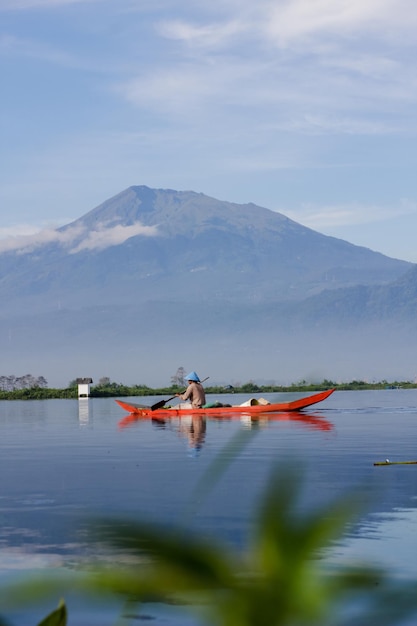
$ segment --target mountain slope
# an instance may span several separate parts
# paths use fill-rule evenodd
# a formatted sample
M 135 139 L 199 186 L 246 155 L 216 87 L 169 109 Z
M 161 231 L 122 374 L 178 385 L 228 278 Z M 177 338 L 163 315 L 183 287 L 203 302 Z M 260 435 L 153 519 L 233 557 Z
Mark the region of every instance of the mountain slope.
M 394 325 L 417 329 L 417 318 L 415 314 L 417 307 L 417 266 L 413 266 L 407 273 L 388 285 L 374 286 L 364 285 L 330 291 L 325 291 L 318 295 L 304 300 L 302 309 L 293 312 L 293 321 L 298 320 L 299 324 L 304 324 L 307 319 L 311 323 L 319 323 L 323 326 L 329 324 L 340 328 L 348 326 L 353 327 L 359 324 L 388 324 L 387 330 L 392 329 Z
M 33 311 L 45 311 L 71 307 L 76 308 L 118 302 L 135 305 L 151 300 L 188 301 L 199 300 L 235 303 L 249 301 L 261 303 L 304 298 L 322 291 L 360 284 L 383 284 L 398 278 L 409 268 L 409 264 L 319 233 L 304 227 L 280 214 L 252 204 L 242 205 L 219 201 L 199 193 L 168 190 L 153 190 L 143 186 L 129 188 L 58 231 L 48 241 L 0 254 L 0 295 L 4 305 L 3 312 L 16 313 L 29 305 Z

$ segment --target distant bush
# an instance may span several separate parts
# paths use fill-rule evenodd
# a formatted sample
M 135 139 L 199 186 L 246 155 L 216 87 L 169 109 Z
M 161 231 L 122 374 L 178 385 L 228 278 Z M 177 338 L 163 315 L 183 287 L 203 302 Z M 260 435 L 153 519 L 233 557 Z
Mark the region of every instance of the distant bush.
M 0 400 L 35 400 L 58 399 L 73 399 L 78 398 L 77 389 L 58 389 L 48 388 L 46 389 L 36 387 L 12 391 L 0 391 Z
M 371 383 L 359 380 L 354 380 L 350 382 L 339 383 L 325 379 L 321 382 L 309 383 L 304 380 L 286 386 L 280 385 L 260 385 L 250 382 L 239 385 L 204 386 L 207 394 L 217 395 L 233 393 L 250 394 L 261 393 L 259 394 L 286 392 L 310 392 L 326 390 L 332 388 L 339 390 L 367 390 L 390 389 L 406 389 L 417 388 L 417 384 L 409 381 L 397 381 L 389 382 L 385 380 Z M 142 384 L 130 386 L 120 383 L 108 382 L 91 386 L 90 397 L 102 397 L 155 396 L 172 395 L 185 389 L 175 385 L 161 388 L 152 388 Z M 77 385 L 72 381 L 66 389 L 55 389 L 36 386 L 5 391 L 0 391 L 0 400 L 26 400 L 49 399 L 76 399 L 78 395 Z

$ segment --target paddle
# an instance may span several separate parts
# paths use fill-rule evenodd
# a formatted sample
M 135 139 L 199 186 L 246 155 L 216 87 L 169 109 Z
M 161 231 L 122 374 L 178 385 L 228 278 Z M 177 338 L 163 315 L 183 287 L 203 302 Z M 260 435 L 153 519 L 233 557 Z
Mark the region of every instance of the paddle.
M 166 403 L 173 399 L 178 395 L 176 393 L 175 395 L 171 397 L 166 400 L 163 400 L 159 401 L 153 405 L 152 405 L 149 407 L 151 411 L 153 411 L 163 407 Z M 202 383 L 206 381 L 209 377 L 207 377 L 201 381 L 200 382 Z M 186 392 L 185 391 L 185 390 L 181 392 L 182 393 Z

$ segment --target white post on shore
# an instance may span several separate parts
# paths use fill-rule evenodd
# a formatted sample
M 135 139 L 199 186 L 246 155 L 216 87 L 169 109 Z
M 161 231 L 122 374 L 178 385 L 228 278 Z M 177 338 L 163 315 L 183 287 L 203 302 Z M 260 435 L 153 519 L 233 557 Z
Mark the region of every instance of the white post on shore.
M 76 382 L 78 385 L 78 399 L 83 398 L 88 398 L 90 395 L 90 386 L 93 382 L 94 381 L 90 378 L 78 378 L 77 377 Z

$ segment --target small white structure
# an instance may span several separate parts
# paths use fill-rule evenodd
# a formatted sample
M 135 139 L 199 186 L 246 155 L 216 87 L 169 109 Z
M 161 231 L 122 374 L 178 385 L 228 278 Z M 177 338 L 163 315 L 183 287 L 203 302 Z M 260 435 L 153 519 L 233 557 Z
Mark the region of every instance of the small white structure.
M 90 378 L 78 378 L 77 377 L 76 382 L 78 385 L 78 398 L 88 398 L 90 395 L 90 386 L 93 382 L 94 381 Z

